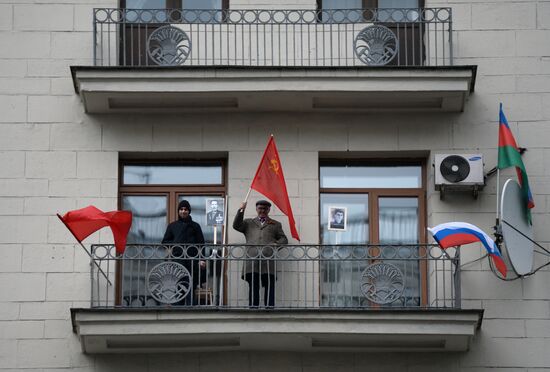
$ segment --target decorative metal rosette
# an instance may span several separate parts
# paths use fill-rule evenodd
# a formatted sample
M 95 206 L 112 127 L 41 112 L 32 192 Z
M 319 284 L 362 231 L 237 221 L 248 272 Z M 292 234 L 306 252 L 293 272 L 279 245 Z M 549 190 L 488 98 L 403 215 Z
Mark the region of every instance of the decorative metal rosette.
M 367 299 L 378 304 L 389 304 L 399 299 L 404 291 L 404 282 L 402 273 L 396 266 L 386 263 L 377 263 L 368 266 L 362 273 L 361 282 L 361 290 Z
M 174 262 L 163 262 L 153 267 L 147 278 L 147 288 L 153 298 L 159 302 L 169 304 L 178 302 L 185 298 L 190 292 L 192 288 L 192 279 L 188 270 L 181 264 Z
M 190 54 L 191 50 L 191 41 L 186 33 L 182 30 L 170 25 L 160 27 L 151 33 L 147 41 L 147 50 L 148 54 L 153 61 L 159 65 L 165 66 L 182 65 Z
M 367 65 L 376 66 L 385 65 L 392 61 L 397 54 L 398 50 L 398 42 L 394 33 L 387 27 L 379 25 L 372 25 L 366 27 L 358 33 L 354 41 L 354 47 L 355 53 L 360 60 Z

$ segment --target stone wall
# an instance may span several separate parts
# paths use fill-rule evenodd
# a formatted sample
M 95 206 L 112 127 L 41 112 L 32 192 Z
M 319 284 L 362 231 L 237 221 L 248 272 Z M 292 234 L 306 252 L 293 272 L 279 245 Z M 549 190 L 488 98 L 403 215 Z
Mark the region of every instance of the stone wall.
M 148 115 L 88 116 L 74 90 L 68 66 L 92 64 L 92 7 L 116 7 L 115 0 L 0 0 L 0 257 L 0 372 L 15 371 L 181 371 L 363 371 L 492 371 L 529 372 L 550 370 L 550 272 L 547 268 L 526 279 L 509 282 L 498 281 L 490 272 L 487 259 L 470 263 L 484 253 L 476 244 L 463 248 L 462 296 L 464 308 L 485 308 L 484 323 L 469 352 L 459 354 L 249 353 L 220 353 L 176 355 L 88 356 L 81 353 L 78 338 L 72 333 L 69 308 L 89 306 L 89 260 L 54 214 L 92 204 L 110 211 L 117 208 L 118 159 L 128 153 L 222 151 L 228 154 L 230 212 L 236 209 L 246 192 L 269 134 L 274 133 L 280 151 L 292 203 L 303 243 L 318 243 L 318 164 L 320 152 L 349 151 L 375 157 L 384 151 L 435 153 L 462 152 L 483 153 L 486 172 L 496 164 L 498 105 L 501 101 L 519 145 L 529 149 L 524 156 L 537 207 L 534 211 L 535 238 L 549 248 L 550 231 L 550 1 L 467 0 L 427 1 L 427 6 L 452 6 L 455 64 L 479 65 L 475 90 L 462 114 L 313 114 L 280 113 L 203 115 Z M 468 195 L 452 195 L 443 203 L 433 188 L 433 171 L 430 165 L 428 181 L 429 225 L 452 220 L 470 221 L 490 233 L 495 220 L 496 180 L 492 177 L 476 202 Z M 232 7 L 273 7 L 273 1 L 232 1 Z M 276 6 L 284 8 L 315 7 L 315 1 L 283 1 Z M 112 242 L 109 232 L 101 232 L 85 242 Z M 230 230 L 229 242 L 243 241 L 241 235 Z M 536 267 L 549 259 L 536 254 Z M 276 209 L 273 214 L 284 220 Z

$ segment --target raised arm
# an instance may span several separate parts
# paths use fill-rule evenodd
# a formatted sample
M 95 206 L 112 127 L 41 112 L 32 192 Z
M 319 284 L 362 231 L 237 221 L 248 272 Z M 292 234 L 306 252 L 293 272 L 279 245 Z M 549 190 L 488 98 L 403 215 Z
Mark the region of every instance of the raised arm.
M 246 224 L 244 224 L 244 213 L 246 206 L 246 202 L 243 202 L 236 215 L 233 222 L 233 228 L 238 231 L 242 233 L 245 233 L 246 228 Z

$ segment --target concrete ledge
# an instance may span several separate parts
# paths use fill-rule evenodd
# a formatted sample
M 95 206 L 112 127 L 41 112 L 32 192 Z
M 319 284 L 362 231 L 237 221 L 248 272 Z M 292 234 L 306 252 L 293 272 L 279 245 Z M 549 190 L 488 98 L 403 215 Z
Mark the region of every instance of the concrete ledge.
M 237 112 L 262 111 L 289 111 L 312 112 L 336 111 L 349 112 L 458 112 L 463 111 L 466 99 L 474 89 L 477 66 L 405 67 L 272 68 L 250 67 L 175 67 L 171 68 L 139 67 L 106 67 L 72 66 L 71 69 L 75 91 L 80 95 L 87 113 L 126 113 L 130 112 L 153 113 L 232 111 Z
M 248 311 L 244 310 L 211 310 L 161 309 L 71 309 L 74 331 L 80 337 L 83 353 L 145 353 L 238 350 L 302 351 L 306 352 L 323 351 L 409 351 L 427 352 L 442 351 L 466 351 L 481 324 L 484 310 L 375 310 L 369 311 L 299 310 Z

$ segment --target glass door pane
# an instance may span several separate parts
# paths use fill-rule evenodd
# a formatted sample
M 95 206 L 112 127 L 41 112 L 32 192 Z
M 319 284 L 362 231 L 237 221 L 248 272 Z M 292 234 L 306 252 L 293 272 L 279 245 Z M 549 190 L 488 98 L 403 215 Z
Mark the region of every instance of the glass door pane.
M 133 215 L 132 224 L 128 237 L 128 244 L 139 244 L 160 243 L 164 235 L 167 224 L 167 196 L 124 195 L 122 198 L 122 209 L 131 211 Z
M 223 181 L 223 170 L 220 164 L 204 165 L 133 165 L 124 165 L 123 170 L 123 181 L 124 185 L 174 185 L 178 184 L 193 185 L 221 185 Z
M 320 207 L 321 222 L 320 226 L 321 238 L 321 244 L 367 244 L 369 240 L 368 194 L 334 194 L 321 194 Z M 339 229 L 333 221 L 337 213 L 339 216 L 342 211 L 345 224 L 345 228 Z
M 369 221 L 368 194 L 321 194 L 320 212 L 321 216 L 320 230 L 321 234 L 321 243 L 325 245 L 320 253 L 321 260 L 320 265 L 320 306 L 354 307 L 364 305 L 364 298 L 361 294 L 360 284 L 359 280 L 367 262 L 359 258 L 365 255 L 365 248 L 352 246 L 358 244 L 367 244 L 369 240 Z
M 166 6 L 166 0 L 126 0 L 126 8 L 129 9 L 164 9 Z
M 127 246 L 124 255 L 124 260 L 122 265 L 121 302 L 123 306 L 141 307 L 148 306 L 157 306 L 158 304 L 148 292 L 146 282 L 146 278 L 153 267 L 162 262 L 165 255 L 164 251 L 145 246 L 135 247 Z M 122 195 L 122 209 L 131 211 L 133 215 L 131 228 L 128 237 L 128 244 L 160 244 L 164 235 L 167 224 L 167 207 L 168 197 L 163 195 Z
M 418 199 L 415 197 L 379 197 L 379 234 L 380 244 L 418 244 Z
M 398 268 L 402 275 L 404 286 L 404 290 L 401 297 L 396 301 L 384 306 L 411 307 L 415 307 L 420 306 L 420 290 L 421 286 L 420 279 L 419 261 L 413 258 L 418 257 L 418 247 L 415 245 L 419 243 L 418 227 L 419 221 L 419 213 L 418 198 L 414 197 L 381 197 L 378 199 L 379 211 L 379 239 L 381 245 L 395 245 L 392 247 L 382 247 L 381 255 L 384 263 L 393 265 Z

